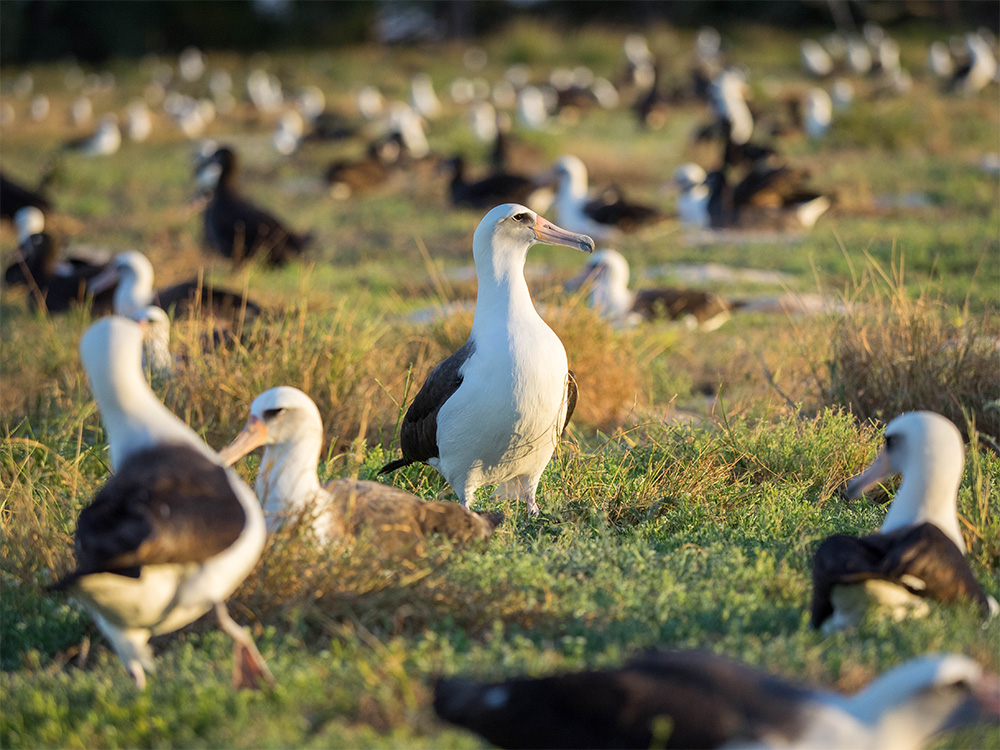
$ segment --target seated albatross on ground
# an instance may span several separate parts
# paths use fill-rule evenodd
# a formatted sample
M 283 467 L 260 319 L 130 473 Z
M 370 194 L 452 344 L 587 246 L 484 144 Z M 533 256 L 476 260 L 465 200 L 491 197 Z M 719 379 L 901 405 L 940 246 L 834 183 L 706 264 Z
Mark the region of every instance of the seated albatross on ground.
M 231 444 L 219 453 L 228 466 L 260 445 L 265 446 L 255 487 L 272 529 L 287 520 L 308 519 L 319 539 L 328 542 L 366 535 L 387 552 L 402 551 L 420 545 L 425 537 L 438 534 L 457 542 L 488 540 L 503 519 L 503 514 L 479 514 L 449 502 L 426 502 L 402 490 L 377 482 L 342 479 L 321 486 L 316 473 L 323 440 L 322 422 L 316 405 L 307 394 L 291 386 L 278 386 L 261 394 L 252 402 L 248 424 Z
M 562 342 L 536 312 L 523 274 L 527 251 L 536 243 L 562 245 L 593 253 L 594 244 L 590 237 L 558 228 L 522 205 L 506 204 L 490 210 L 474 232 L 473 250 L 478 280 L 476 311 L 468 342 L 434 369 L 409 407 L 399 431 L 403 458 L 385 464 L 380 475 L 416 462 L 427 462 L 443 475 L 466 507 L 480 486 L 497 483 L 496 496 L 525 499 L 529 513 L 538 514 L 535 494 L 539 480 L 575 407 L 577 391 Z
M 965 600 L 973 602 L 986 614 L 997 611 L 997 602 L 984 591 L 969 566 L 956 512 L 957 496 L 964 462 L 962 437 L 955 425 L 941 415 L 929 411 L 908 412 L 892 420 L 885 429 L 885 445 L 871 466 L 847 484 L 847 496 L 855 499 L 882 479 L 899 472 L 904 477 L 879 532 L 859 538 L 843 535 L 828 536 L 819 547 L 814 558 L 812 614 L 812 625 L 828 633 L 858 625 L 872 604 L 885 609 L 896 619 L 927 614 L 929 599 L 949 603 Z
M 68 590 L 85 604 L 140 689 L 145 686 L 145 671 L 154 668 L 148 642 L 151 636 L 173 632 L 214 609 L 221 625 L 234 639 L 234 683 L 239 687 L 255 686 L 259 678 L 273 681 L 250 636 L 231 619 L 224 603 L 258 562 L 267 535 L 260 505 L 253 493 L 187 425 L 166 409 L 146 384 L 141 367 L 142 333 L 138 323 L 113 315 L 95 322 L 81 338 L 80 353 L 109 438 L 113 475 L 80 515 L 75 533 L 76 568 L 53 586 L 57 590 Z
M 691 322 L 705 330 L 714 330 L 725 322 L 733 305 L 714 293 L 680 288 L 657 288 L 634 291 L 628 289 L 630 270 L 628 262 L 621 253 L 612 249 L 603 249 L 593 254 L 582 272 L 564 286 L 570 293 L 589 284 L 588 305 L 599 312 L 602 317 L 618 324 L 631 325 L 642 321 L 658 318 Z

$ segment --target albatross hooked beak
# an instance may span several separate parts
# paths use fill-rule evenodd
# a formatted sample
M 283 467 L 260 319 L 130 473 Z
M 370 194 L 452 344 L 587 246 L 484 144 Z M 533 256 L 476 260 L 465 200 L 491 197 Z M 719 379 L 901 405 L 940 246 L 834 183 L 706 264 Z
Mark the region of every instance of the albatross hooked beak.
M 595 243 L 589 236 L 569 231 L 556 226 L 538 215 L 533 230 L 539 242 L 546 244 L 565 246 L 575 248 L 587 253 L 592 253 L 595 248 Z
M 848 499 L 855 499 L 859 497 L 876 484 L 893 474 L 887 450 L 882 448 L 873 463 L 861 473 L 849 480 L 846 485 L 845 490 Z
M 259 417 L 252 415 L 244 428 L 234 440 L 218 453 L 225 466 L 230 466 L 256 448 L 264 444 L 267 439 L 267 427 Z

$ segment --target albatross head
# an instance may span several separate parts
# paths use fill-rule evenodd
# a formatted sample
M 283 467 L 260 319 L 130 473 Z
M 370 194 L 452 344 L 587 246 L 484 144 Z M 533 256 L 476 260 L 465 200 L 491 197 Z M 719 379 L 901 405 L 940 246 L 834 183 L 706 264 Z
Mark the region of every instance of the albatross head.
M 871 746 L 894 747 L 922 747 L 934 734 L 978 722 L 996 723 L 1000 716 L 1000 679 L 994 674 L 987 672 L 974 660 L 960 654 L 929 654 L 909 661 L 885 673 L 849 699 L 849 711 L 876 730 L 876 742 Z
M 149 260 L 140 251 L 126 251 L 118 254 L 112 262 L 99 274 L 90 280 L 87 290 L 92 294 L 98 294 L 117 285 L 114 295 L 113 304 L 115 313 L 138 321 L 142 319 L 142 311 L 152 302 L 153 296 L 154 270 Z
M 882 527 L 884 533 L 917 522 L 932 522 L 948 535 L 964 551 L 965 547 L 960 534 L 956 517 L 957 494 L 964 464 L 964 445 L 960 432 L 951 421 L 939 414 L 927 411 L 918 411 L 904 414 L 892 420 L 886 428 L 884 446 L 871 466 L 848 482 L 846 489 L 848 498 L 856 498 L 880 481 L 893 474 L 902 474 L 903 481 Z
M 259 446 L 265 446 L 255 485 L 255 490 L 274 529 L 290 511 L 302 508 L 316 499 L 320 488 L 317 470 L 323 439 L 322 421 L 316 405 L 308 395 L 294 387 L 280 386 L 261 393 L 252 403 L 247 424 L 238 436 L 218 454 L 224 465 L 230 465 Z
M 206 191 L 210 191 L 230 182 L 234 177 L 237 166 L 237 161 L 235 153 L 232 149 L 226 146 L 221 146 L 211 153 L 202 157 L 198 162 L 195 169 L 196 179 L 199 188 Z
M 706 170 L 699 165 L 694 163 L 686 163 L 677 167 L 674 172 L 673 177 L 674 183 L 683 191 L 687 191 L 705 183 L 707 176 Z
M 38 208 L 34 206 L 24 206 L 15 213 L 14 222 L 17 230 L 18 242 L 23 243 L 32 236 L 44 232 L 45 224 L 45 220 L 44 213 Z
M 296 444 L 308 438 L 321 445 L 323 433 L 321 416 L 315 403 L 308 395 L 296 388 L 288 386 L 279 386 L 263 392 L 251 403 L 250 416 L 243 430 L 230 444 L 219 453 L 225 465 L 230 465 L 259 446 L 278 446 Z M 312 456 L 314 467 L 318 455 Z
M 532 246 L 539 243 L 571 247 L 589 253 L 594 251 L 594 242 L 590 237 L 563 229 L 556 226 L 526 207 L 516 204 L 505 204 L 492 209 L 482 220 L 474 233 L 473 250 L 477 270 L 485 266 L 500 275 L 501 269 L 522 269 L 527 251 Z

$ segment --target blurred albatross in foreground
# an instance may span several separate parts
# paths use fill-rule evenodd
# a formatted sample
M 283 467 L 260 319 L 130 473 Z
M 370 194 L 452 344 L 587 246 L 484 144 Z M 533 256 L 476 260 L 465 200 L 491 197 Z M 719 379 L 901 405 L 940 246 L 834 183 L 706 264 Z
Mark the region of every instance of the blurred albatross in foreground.
M 53 589 L 68 590 L 85 604 L 140 689 L 145 687 L 145 670 L 153 669 L 149 637 L 175 631 L 214 608 L 221 626 L 234 638 L 234 684 L 239 687 L 255 687 L 259 678 L 273 681 L 249 634 L 232 621 L 224 603 L 258 562 L 267 535 L 260 505 L 250 488 L 183 422 L 166 409 L 145 382 L 140 365 L 142 334 L 139 324 L 114 315 L 92 324 L 80 342 L 81 356 L 108 435 L 113 475 L 89 505 L 80 512 L 75 535 L 76 568 L 56 583 Z
M 321 486 L 316 473 L 323 440 L 322 422 L 316 405 L 308 395 L 293 387 L 279 386 L 260 394 L 252 403 L 246 427 L 219 456 L 228 466 L 260 445 L 265 447 L 255 487 L 272 527 L 301 518 L 311 521 L 312 528 L 320 539 L 327 542 L 365 536 L 388 552 L 397 552 L 416 547 L 428 536 L 438 534 L 457 542 L 488 540 L 503 519 L 503 514 L 477 514 L 451 502 L 426 502 L 402 490 L 376 482 L 340 479 Z
M 457 494 L 464 507 L 473 500 L 475 491 L 483 485 L 498 484 L 495 495 L 508 499 L 523 498 L 530 513 L 538 514 L 535 493 L 542 473 L 554 452 L 557 440 L 574 411 L 577 392 L 562 342 L 536 312 L 523 274 L 528 249 L 538 243 L 561 245 L 592 253 L 594 244 L 590 237 L 558 228 L 522 205 L 506 204 L 489 211 L 474 233 L 473 250 L 479 286 L 474 320 L 468 342 L 434 369 L 411 404 L 399 430 L 403 457 L 383 466 L 380 475 L 417 462 L 425 462 L 439 470 Z
M 441 679 L 435 686 L 434 709 L 442 719 L 474 732 L 501 748 L 773 748 L 881 750 L 917 750 L 938 733 L 979 721 L 996 721 L 1000 713 L 1000 680 L 963 655 L 930 655 L 911 660 L 883 674 L 853 696 L 800 686 L 717 655 L 695 652 L 653 652 L 633 659 L 621 668 L 483 684 L 461 678 Z

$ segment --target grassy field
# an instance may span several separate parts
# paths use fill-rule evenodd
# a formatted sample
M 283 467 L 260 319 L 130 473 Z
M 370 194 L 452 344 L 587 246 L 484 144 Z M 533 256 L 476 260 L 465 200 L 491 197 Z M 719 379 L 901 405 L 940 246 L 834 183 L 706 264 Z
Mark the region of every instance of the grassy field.
M 905 99 L 868 98 L 866 82 L 857 82 L 859 99 L 820 146 L 794 137 L 780 143 L 792 162 L 812 167 L 816 186 L 836 192 L 839 206 L 806 237 L 791 242 L 693 243 L 673 220 L 619 244 L 633 267 L 633 286 L 676 279 L 676 265 L 711 262 L 782 273 L 770 284 L 735 280 L 711 289 L 737 298 L 803 291 L 851 302 L 846 314 L 808 316 L 738 315 L 712 333 L 664 324 L 614 331 L 561 288 L 583 257 L 564 248 L 537 247 L 528 259 L 547 271 L 529 282 L 566 347 L 582 391 L 579 412 L 539 488 L 540 519 L 482 498 L 477 506 L 509 514 L 489 546 L 465 551 L 440 548 L 417 560 L 378 560 L 366 549 L 321 549 L 294 534 L 275 537 L 229 609 L 250 627 L 279 684 L 273 691 L 235 693 L 229 686 L 230 640 L 207 620 L 153 642 L 158 670 L 145 693 L 138 693 L 80 605 L 43 589 L 71 564 L 74 520 L 108 475 L 106 442 L 75 348 L 89 320 L 82 312 L 56 318 L 28 310 L 23 292 L 7 289 L 0 300 L 0 577 L 0 745 L 7 747 L 480 747 L 476 737 L 438 724 L 428 704 L 433 675 L 460 673 L 486 678 L 615 664 L 644 646 L 709 649 L 795 679 L 850 692 L 898 662 L 931 651 L 961 652 L 1000 670 L 1000 622 L 983 627 L 969 610 L 938 608 L 924 621 L 869 621 L 857 632 L 825 638 L 808 628 L 811 553 L 828 533 L 864 533 L 880 524 L 885 506 L 840 500 L 835 490 L 872 458 L 881 440 L 878 423 L 905 408 L 948 408 L 970 438 L 959 505 L 973 568 L 991 595 L 1000 596 L 1000 457 L 1000 381 L 995 343 L 1000 326 L 1000 210 L 997 179 L 975 167 L 1000 141 L 996 86 L 968 99 L 941 96 L 923 72 L 927 33 L 916 29 L 899 40 L 916 85 Z M 431 367 L 466 339 L 471 314 L 415 326 L 406 315 L 431 305 L 474 297 L 474 282 L 456 279 L 471 266 L 471 236 L 481 215 L 449 207 L 444 176 L 408 181 L 398 190 L 341 203 L 302 186 L 333 158 L 360 152 L 360 145 L 313 144 L 285 160 L 269 146 L 273 123 L 242 107 L 208 134 L 235 145 L 245 160 L 241 186 L 248 195 L 317 237 L 307 262 L 274 272 L 256 266 L 233 274 L 223 260 L 202 254 L 200 218 L 183 207 L 192 193 L 191 144 L 162 120 L 152 140 L 97 161 L 68 156 L 51 194 L 75 242 L 140 249 L 155 263 L 158 285 L 189 278 L 203 266 L 217 283 L 248 290 L 271 312 L 235 351 L 201 352 L 199 323 L 175 324 L 172 341 L 188 358 L 173 380 L 153 384 L 168 406 L 219 448 L 238 432 L 255 394 L 280 383 L 301 387 L 319 403 L 329 441 L 319 475 L 370 477 L 393 452 L 398 419 Z M 662 132 L 639 131 L 628 111 L 594 113 L 573 126 L 525 135 L 548 159 L 574 152 L 589 164 L 594 184 L 617 180 L 635 197 L 673 209 L 664 188 L 677 164 L 695 159 L 710 167 L 715 153 L 689 142 L 705 110 L 679 106 Z M 271 59 L 289 87 L 313 82 L 344 110 L 363 81 L 403 98 L 411 72 L 426 68 L 442 92 L 461 64 L 461 48 L 363 49 Z M 621 34 L 592 27 L 558 36 L 526 25 L 485 42 L 493 77 L 511 62 L 529 62 L 538 76 L 555 63 L 589 63 L 610 77 L 619 69 Z M 60 66 L 33 69 L 37 88 L 51 93 L 54 113 L 44 125 L 25 125 L 26 102 L 12 98 L 19 120 L 0 132 L 4 172 L 30 182 L 59 142 L 71 136 Z M 732 57 L 749 65 L 758 102 L 773 87 L 799 88 L 797 39 L 768 29 L 748 29 L 730 39 Z M 485 158 L 454 108 L 429 133 L 433 150 Z M 141 90 L 149 74 L 132 60 L 113 63 L 119 90 L 95 99 L 95 110 L 119 109 Z M 451 495 L 434 470 L 414 466 L 391 477 L 395 484 L 426 498 Z M 691 46 L 691 35 L 660 28 L 649 35 L 654 48 L 680 72 Z M 941 747 L 1000 747 L 1000 726 L 949 736 Z M 218 53 L 209 67 L 227 66 L 239 86 L 250 62 Z M 922 195 L 915 208 L 891 207 L 895 198 Z M 16 242 L 6 227 L 0 236 L 6 261 Z M 20 70 L 2 71 L 3 92 Z M 910 369 L 875 366 L 900 360 Z M 240 470 L 253 478 L 253 457 Z

